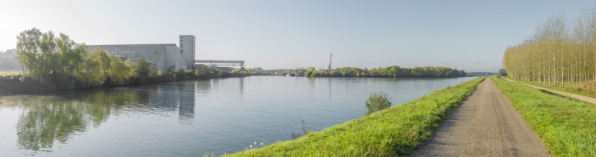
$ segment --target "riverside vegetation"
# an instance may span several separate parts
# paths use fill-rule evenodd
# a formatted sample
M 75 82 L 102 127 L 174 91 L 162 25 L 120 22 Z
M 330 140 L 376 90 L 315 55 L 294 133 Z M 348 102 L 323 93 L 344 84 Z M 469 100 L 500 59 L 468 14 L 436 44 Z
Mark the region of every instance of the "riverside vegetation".
M 347 67 L 328 70 L 322 70 L 316 71 L 314 67 L 309 67 L 305 74 L 305 77 L 356 77 L 457 77 L 466 76 L 465 71 L 461 70 L 453 69 L 445 67 L 426 67 L 404 68 L 397 66 L 391 66 L 383 68 L 382 67 L 370 69 L 370 70 L 366 68 L 362 69 L 353 67 Z
M 493 76 L 493 80 L 497 86 L 532 129 L 541 139 L 547 148 L 550 154 L 554 156 L 596 156 L 596 120 L 596 105 L 535 89 L 516 82 L 510 82 Z
M 481 77 L 453 86 L 438 90 L 415 100 L 367 115 L 361 118 L 352 120 L 317 132 L 308 133 L 306 136 L 290 141 L 274 143 L 259 149 L 249 149 L 233 154 L 227 154 L 223 156 L 384 156 L 407 155 L 420 146 L 436 129 L 442 121 L 446 119 L 449 114 L 474 91 L 477 86 L 485 77 Z
M 16 59 L 25 70 L 25 75 L 10 76 L 0 80 L 0 94 L 6 94 L 24 92 L 66 89 L 111 86 L 117 86 L 141 84 L 178 80 L 191 79 L 201 79 L 225 76 L 230 74 L 215 69 L 211 71 L 205 66 L 199 66 L 194 70 L 171 72 L 155 71 L 150 64 L 143 57 L 134 62 L 128 59 L 123 62 L 118 55 L 112 57 L 109 53 L 102 51 L 100 46 L 89 53 L 86 45 L 76 43 L 66 35 L 61 33 L 57 36 L 51 31 L 43 33 L 38 29 L 34 28 L 20 33 L 17 39 Z

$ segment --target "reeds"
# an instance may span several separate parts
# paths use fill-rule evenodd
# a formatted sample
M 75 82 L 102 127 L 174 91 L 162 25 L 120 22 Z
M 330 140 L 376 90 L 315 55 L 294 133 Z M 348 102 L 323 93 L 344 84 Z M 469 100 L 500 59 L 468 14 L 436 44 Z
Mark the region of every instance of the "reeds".
M 302 121 L 302 131 L 304 136 L 305 136 L 311 133 L 311 130 L 309 126 L 308 128 L 305 124 L 304 120 L 300 120 Z M 293 141 L 294 140 L 297 139 L 301 137 L 301 134 L 299 133 L 295 133 L 293 131 L 291 136 Z

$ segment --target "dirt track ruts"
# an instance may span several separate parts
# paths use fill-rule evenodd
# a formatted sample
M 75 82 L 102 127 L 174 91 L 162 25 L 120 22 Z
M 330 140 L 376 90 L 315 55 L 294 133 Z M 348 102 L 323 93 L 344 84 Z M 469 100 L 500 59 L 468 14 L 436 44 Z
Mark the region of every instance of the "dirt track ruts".
M 547 88 L 531 85 L 523 83 L 521 84 L 537 89 L 550 92 L 569 97 L 583 101 L 594 104 L 596 104 L 596 98 L 593 98 L 576 94 L 561 91 Z M 504 79 L 511 82 L 516 82 L 505 78 L 502 79 Z
M 475 91 L 446 119 L 426 142 L 410 156 L 550 156 L 536 134 L 531 129 L 496 86 L 490 77 L 479 84 Z

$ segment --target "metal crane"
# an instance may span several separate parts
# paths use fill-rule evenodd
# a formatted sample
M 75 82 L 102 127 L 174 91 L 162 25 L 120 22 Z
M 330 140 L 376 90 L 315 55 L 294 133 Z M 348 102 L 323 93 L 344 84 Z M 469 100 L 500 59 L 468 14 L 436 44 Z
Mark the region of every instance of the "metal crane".
M 329 70 L 331 70 L 332 60 L 332 52 L 330 55 L 330 63 L 328 69 Z

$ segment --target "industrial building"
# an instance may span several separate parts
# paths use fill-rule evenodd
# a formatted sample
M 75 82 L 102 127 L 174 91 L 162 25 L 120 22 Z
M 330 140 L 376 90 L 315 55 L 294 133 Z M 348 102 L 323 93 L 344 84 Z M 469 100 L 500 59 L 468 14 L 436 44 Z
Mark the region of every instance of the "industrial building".
M 117 55 L 121 57 L 122 60 L 130 59 L 133 61 L 143 58 L 148 61 L 153 69 L 161 71 L 169 71 L 174 72 L 180 70 L 184 70 L 193 69 L 194 65 L 195 51 L 195 37 L 192 35 L 180 35 L 179 47 L 175 44 L 129 44 L 107 45 L 86 45 L 91 53 L 96 47 L 100 47 L 102 51 L 106 51 L 113 56 Z

